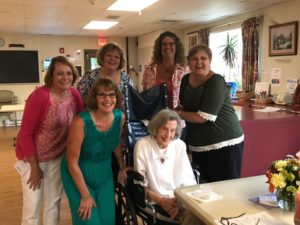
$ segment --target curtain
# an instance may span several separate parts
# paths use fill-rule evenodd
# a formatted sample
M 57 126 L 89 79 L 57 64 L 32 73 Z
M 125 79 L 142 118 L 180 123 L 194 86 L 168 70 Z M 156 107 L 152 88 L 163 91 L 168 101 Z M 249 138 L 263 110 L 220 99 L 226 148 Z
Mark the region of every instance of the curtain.
M 255 85 L 256 80 L 257 82 L 258 76 L 258 58 L 259 36 L 259 29 L 261 18 L 259 17 L 254 17 L 246 20 L 242 23 L 242 35 L 243 45 L 242 78 L 242 90 L 247 92 L 254 91 Z
M 200 40 L 199 39 L 199 44 L 203 44 L 209 46 L 209 29 L 207 28 L 205 28 L 198 31 L 199 38 Z

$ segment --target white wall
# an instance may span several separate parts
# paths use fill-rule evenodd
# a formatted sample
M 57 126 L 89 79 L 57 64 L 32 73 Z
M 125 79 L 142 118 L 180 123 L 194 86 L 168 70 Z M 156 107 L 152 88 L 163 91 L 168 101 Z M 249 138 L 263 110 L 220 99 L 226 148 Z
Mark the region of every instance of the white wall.
M 281 84 L 278 86 L 271 85 L 271 93 L 284 93 L 286 88 L 286 80 L 289 78 L 296 78 L 300 79 L 300 68 L 299 64 L 300 60 L 299 42 L 300 36 L 298 30 L 298 54 L 293 56 L 282 56 L 270 57 L 268 56 L 269 36 L 269 26 L 293 21 L 300 21 L 300 16 L 299 12 L 300 6 L 300 0 L 292 0 L 285 3 L 279 4 L 275 6 L 265 9 L 264 14 L 264 19 L 262 47 L 262 68 L 264 73 L 262 75 L 262 82 L 270 82 L 270 69 L 275 68 L 280 68 L 282 73 L 281 80 Z

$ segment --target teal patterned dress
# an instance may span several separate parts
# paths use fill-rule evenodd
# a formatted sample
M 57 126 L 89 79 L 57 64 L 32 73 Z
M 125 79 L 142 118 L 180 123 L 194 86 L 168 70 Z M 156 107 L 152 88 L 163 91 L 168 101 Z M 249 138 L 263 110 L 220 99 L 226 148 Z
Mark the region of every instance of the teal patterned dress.
M 80 203 L 81 196 L 68 170 L 66 156 L 64 156 L 61 165 L 61 176 L 63 184 L 69 203 L 72 216 L 73 225 L 114 225 L 115 223 L 114 185 L 111 164 L 111 155 L 118 145 L 120 141 L 120 136 L 122 116 L 122 112 L 116 109 L 113 111 L 114 115 L 114 120 L 110 129 L 106 132 L 102 132 L 97 129 L 92 119 L 89 111 L 86 111 L 79 114 L 84 122 L 84 139 L 81 147 L 81 151 L 78 164 L 81 170 L 87 186 L 91 195 L 95 201 L 97 208 L 92 208 L 91 220 L 85 219 L 83 222 L 78 215 L 78 210 Z

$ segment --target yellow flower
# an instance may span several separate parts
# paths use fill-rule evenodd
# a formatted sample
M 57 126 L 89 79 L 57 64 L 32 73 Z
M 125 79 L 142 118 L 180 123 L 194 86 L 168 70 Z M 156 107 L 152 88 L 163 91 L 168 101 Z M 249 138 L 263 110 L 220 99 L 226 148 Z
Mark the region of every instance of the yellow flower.
M 287 161 L 285 160 L 281 160 L 277 161 L 274 165 L 275 169 L 279 170 L 277 171 L 282 171 L 283 170 L 286 165 L 287 167 Z
M 294 194 L 298 191 L 297 190 L 294 186 L 289 186 L 285 189 L 288 191 Z
M 286 185 L 285 179 L 282 173 L 278 173 L 280 174 L 273 174 L 272 179 L 271 177 L 271 182 L 274 186 L 276 188 L 284 188 Z
M 278 196 L 281 196 L 281 198 L 292 199 L 295 194 L 295 193 L 300 191 L 300 163 L 299 159 L 293 159 L 289 158 L 289 159 L 274 161 L 271 165 L 266 174 L 267 178 L 267 183 L 269 183 L 269 191 L 272 192 L 276 189 Z

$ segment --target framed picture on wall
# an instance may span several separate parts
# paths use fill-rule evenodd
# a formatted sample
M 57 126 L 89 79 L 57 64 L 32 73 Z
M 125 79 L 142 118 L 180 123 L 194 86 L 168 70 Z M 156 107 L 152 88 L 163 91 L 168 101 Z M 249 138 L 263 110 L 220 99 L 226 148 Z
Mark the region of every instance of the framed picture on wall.
M 193 32 L 195 33 L 189 33 L 188 36 L 188 48 L 190 49 L 194 46 L 198 44 L 199 40 L 198 32 Z
M 298 29 L 298 21 L 294 21 L 288 23 L 273 25 L 269 27 L 269 56 L 282 56 L 293 55 L 297 55 Z

